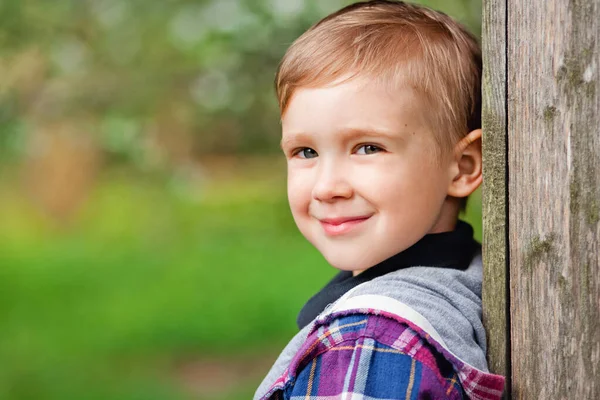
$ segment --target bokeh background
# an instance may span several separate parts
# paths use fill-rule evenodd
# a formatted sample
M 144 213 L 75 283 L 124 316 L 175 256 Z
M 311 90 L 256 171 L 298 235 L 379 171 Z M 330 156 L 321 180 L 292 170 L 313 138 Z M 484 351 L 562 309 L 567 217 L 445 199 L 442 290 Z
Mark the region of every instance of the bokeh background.
M 303 303 L 335 273 L 295 229 L 285 199 L 285 161 L 279 150 L 279 118 L 272 82 L 277 64 L 289 44 L 312 23 L 351 1 L 316 0 L 1 0 L 0 5 L 0 399 L 217 400 L 248 399 L 285 343 L 296 331 L 295 318 Z M 481 5 L 479 0 L 428 1 L 424 2 L 459 19 L 479 35 Z M 476 194 L 470 201 L 467 216 L 481 238 L 480 198 Z

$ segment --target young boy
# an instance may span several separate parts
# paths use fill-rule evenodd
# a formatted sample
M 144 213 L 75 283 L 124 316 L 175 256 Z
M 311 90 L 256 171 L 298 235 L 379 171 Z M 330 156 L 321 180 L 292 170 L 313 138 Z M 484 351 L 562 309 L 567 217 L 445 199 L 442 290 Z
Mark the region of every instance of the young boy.
M 301 330 L 286 347 L 255 394 L 255 399 L 380 399 L 452 398 L 497 399 L 502 395 L 504 378 L 487 373 L 485 332 L 481 320 L 481 292 L 482 270 L 479 244 L 473 240 L 471 226 L 457 219 L 467 197 L 482 183 L 480 112 L 481 53 L 475 38 L 448 16 L 421 6 L 395 1 L 372 1 L 351 5 L 323 19 L 293 43 L 281 62 L 275 82 L 282 118 L 282 147 L 288 162 L 288 195 L 293 218 L 302 233 L 340 273 L 306 304 L 297 317 Z

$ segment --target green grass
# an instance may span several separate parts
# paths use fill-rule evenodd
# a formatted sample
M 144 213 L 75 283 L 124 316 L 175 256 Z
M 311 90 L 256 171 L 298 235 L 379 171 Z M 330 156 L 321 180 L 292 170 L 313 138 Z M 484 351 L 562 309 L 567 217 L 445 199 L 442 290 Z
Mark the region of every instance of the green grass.
M 305 300 L 325 283 L 335 272 L 298 233 L 289 214 L 284 189 L 279 180 L 230 179 L 208 189 L 196 200 L 155 181 L 132 175 L 106 175 L 75 220 L 69 226 L 56 226 L 41 215 L 16 192 L 4 188 L 0 193 L 0 398 L 13 400 L 38 399 L 180 399 L 197 398 L 183 388 L 176 375 L 177 365 L 188 360 L 242 353 L 246 357 L 281 348 L 296 331 L 295 316 Z M 257 382 L 251 380 L 212 400 L 249 399 Z M 479 200 L 476 196 L 471 202 L 469 214 L 480 233 Z

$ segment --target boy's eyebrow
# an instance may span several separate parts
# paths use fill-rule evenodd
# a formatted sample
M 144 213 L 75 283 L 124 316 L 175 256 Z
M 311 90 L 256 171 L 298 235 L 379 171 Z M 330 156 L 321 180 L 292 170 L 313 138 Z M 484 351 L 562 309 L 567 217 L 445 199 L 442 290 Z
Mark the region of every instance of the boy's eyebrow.
M 283 136 L 280 143 L 280 147 L 283 149 L 290 146 L 295 143 L 303 143 L 310 142 L 310 135 L 306 133 L 302 132 L 298 132 L 296 133 L 289 133 Z
M 380 137 L 384 137 L 388 139 L 398 139 L 402 137 L 398 132 L 381 127 L 346 127 L 338 132 L 343 135 L 343 139 L 347 141 L 359 137 L 371 137 L 375 138 Z M 302 142 L 306 143 L 311 141 L 311 135 L 304 132 L 298 132 L 294 133 L 289 133 L 282 137 L 280 144 L 282 149 L 291 144 L 297 142 Z
M 373 127 L 349 127 L 344 129 L 340 131 L 345 137 L 346 140 L 353 139 L 353 138 L 366 136 L 371 137 L 384 137 L 388 139 L 395 139 L 400 138 L 399 132 L 395 131 L 382 127 L 371 126 Z

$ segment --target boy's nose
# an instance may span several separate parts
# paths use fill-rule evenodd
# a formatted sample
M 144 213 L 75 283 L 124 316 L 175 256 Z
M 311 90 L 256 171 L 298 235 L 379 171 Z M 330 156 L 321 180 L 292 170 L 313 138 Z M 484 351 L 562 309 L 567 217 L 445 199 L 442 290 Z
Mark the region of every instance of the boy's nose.
M 312 195 L 315 200 L 327 202 L 339 199 L 350 198 L 353 193 L 352 187 L 346 178 L 348 171 L 344 171 L 343 166 L 330 164 L 328 165 L 323 164 L 319 166 L 315 183 Z

